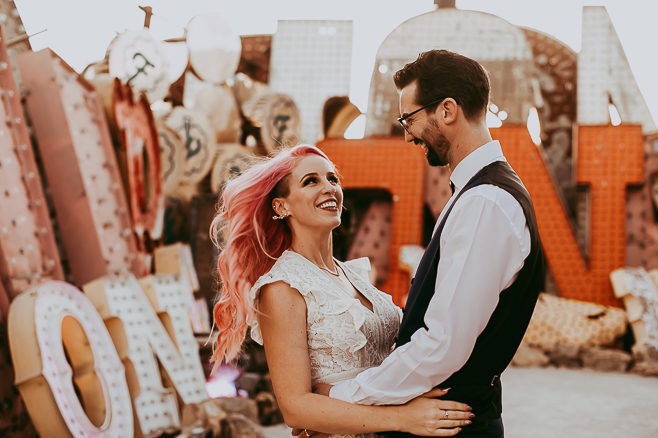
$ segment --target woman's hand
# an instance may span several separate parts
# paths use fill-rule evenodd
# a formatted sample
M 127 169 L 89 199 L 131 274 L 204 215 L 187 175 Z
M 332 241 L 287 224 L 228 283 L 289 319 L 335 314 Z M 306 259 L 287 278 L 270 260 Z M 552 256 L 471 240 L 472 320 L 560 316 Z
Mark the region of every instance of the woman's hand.
M 424 394 L 412 400 L 404 405 L 400 406 L 401 429 L 406 432 L 422 436 L 453 436 L 457 434 L 461 431 L 461 426 L 466 426 L 471 423 L 470 419 L 474 417 L 469 405 L 452 401 L 435 399 L 446 394 L 448 390 L 436 389 Z

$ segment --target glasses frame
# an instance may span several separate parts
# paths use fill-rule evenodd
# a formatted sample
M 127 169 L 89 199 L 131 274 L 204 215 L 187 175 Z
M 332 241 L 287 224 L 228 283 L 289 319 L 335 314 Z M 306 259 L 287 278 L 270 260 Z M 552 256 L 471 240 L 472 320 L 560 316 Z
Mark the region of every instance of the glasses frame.
M 427 104 L 401 117 L 397 118 L 397 120 L 406 132 L 410 134 L 407 126 L 407 122 L 408 118 L 434 105 L 439 104 L 449 97 L 442 97 Z

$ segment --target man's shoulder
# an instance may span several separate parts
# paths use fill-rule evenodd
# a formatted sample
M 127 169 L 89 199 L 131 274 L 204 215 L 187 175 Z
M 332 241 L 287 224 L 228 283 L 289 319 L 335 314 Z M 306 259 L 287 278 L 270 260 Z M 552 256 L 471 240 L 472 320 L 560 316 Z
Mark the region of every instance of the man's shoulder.
M 455 204 L 454 209 L 458 212 L 466 212 L 471 209 L 475 209 L 483 215 L 503 215 L 511 222 L 515 224 L 525 224 L 525 215 L 522 207 L 519 201 L 509 192 L 498 186 L 490 184 L 483 184 L 466 191 Z
M 510 192 L 499 186 L 494 184 L 485 183 L 471 188 L 464 192 L 455 206 L 456 209 L 461 204 L 462 206 L 477 199 L 481 199 L 488 202 L 498 205 L 508 205 L 512 207 L 516 205 L 521 207 L 519 203 L 514 196 Z

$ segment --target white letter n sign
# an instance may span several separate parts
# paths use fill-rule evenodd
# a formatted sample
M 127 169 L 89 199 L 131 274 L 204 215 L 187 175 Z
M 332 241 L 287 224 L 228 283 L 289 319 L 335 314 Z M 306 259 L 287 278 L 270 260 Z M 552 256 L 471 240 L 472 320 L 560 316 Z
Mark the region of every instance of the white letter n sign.
M 158 274 L 144 278 L 139 281 L 131 275 L 105 277 L 83 286 L 84 290 L 104 320 L 126 370 L 126 376 L 133 401 L 134 414 L 139 428 L 144 435 L 150 435 L 179 426 L 179 415 L 175 391 L 163 386 L 157 358 L 184 404 L 198 403 L 208 399 L 205 387 L 205 379 L 188 315 L 192 294 L 188 280 L 178 274 Z

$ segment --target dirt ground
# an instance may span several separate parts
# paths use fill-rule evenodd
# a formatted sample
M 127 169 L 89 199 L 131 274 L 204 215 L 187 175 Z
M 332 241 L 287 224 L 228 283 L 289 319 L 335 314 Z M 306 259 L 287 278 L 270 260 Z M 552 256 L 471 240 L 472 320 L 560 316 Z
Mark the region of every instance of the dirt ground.
M 649 438 L 658 438 L 658 378 L 642 377 L 634 374 L 604 373 L 595 371 L 548 368 L 509 368 L 503 375 L 503 416 L 506 438 Z M 284 426 L 266 428 L 267 438 L 290 438 L 289 429 Z

